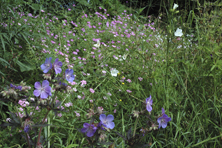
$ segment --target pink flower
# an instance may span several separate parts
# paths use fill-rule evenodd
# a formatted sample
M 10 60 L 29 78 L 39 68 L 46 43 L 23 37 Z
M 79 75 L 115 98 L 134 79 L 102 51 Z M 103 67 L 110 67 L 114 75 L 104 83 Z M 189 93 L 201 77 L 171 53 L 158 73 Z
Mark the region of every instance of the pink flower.
M 133 91 L 127 90 L 125 90 L 129 93 L 131 93 Z
M 142 77 L 138 77 L 138 78 L 141 82 L 143 79 Z
M 92 93 L 96 92 L 91 88 L 90 87 L 90 92 Z
M 60 117 L 62 116 L 62 113 L 60 113 L 58 114 L 56 115 Z
M 84 80 L 81 81 L 81 86 L 83 87 L 88 83 Z
M 128 81 L 130 84 L 131 82 L 131 80 L 129 79 L 125 80 Z
M 116 109 L 115 108 L 114 113 L 116 113 Z
M 70 102 L 68 103 L 66 103 L 65 106 L 68 107 L 72 106 L 74 105 Z
M 77 117 L 79 117 L 81 115 L 75 111 L 73 112 L 75 112 Z
M 23 100 L 19 100 L 18 104 L 19 104 L 23 107 L 25 107 L 29 105 L 29 102 Z

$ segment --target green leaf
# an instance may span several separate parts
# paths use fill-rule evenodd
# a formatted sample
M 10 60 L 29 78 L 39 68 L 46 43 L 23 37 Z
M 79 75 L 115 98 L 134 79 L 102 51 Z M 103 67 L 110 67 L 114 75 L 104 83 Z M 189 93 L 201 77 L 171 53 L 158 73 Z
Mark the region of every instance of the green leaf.
M 31 127 L 44 127 L 51 126 L 51 124 L 40 124 L 36 125 L 31 125 Z
M 23 63 L 18 60 L 16 62 L 20 67 L 21 72 L 33 70 L 35 69 L 35 67 L 29 63 Z
M 79 146 L 79 144 L 71 144 L 70 146 L 69 144 L 67 148 L 72 148 L 76 146 Z

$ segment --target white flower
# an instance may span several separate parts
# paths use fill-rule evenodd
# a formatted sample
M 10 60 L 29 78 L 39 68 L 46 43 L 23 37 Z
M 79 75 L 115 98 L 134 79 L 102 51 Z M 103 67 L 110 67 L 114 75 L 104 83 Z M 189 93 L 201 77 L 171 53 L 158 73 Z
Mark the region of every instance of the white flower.
M 179 5 L 174 3 L 173 10 L 175 10 L 178 6 Z
M 116 77 L 119 72 L 119 71 L 114 68 L 114 69 L 111 70 L 111 75 Z
M 99 48 L 100 46 L 100 42 L 101 41 L 97 40 L 97 44 L 93 44 L 95 45 L 93 46 Z
M 126 60 L 127 55 L 125 53 L 122 58 L 124 59 L 122 60 Z
M 183 35 L 182 30 L 182 29 L 177 28 L 176 33 L 175 31 L 174 35 L 180 37 Z

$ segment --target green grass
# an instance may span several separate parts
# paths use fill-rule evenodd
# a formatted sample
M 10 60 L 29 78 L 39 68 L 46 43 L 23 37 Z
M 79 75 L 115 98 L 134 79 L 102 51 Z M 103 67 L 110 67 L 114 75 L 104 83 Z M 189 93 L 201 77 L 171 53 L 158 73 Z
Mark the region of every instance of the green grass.
M 111 26 L 113 19 L 105 14 L 99 9 L 100 14 L 105 15 L 108 19 L 102 19 L 93 13 L 89 13 L 86 18 L 82 12 L 74 23 L 76 24 L 71 25 L 72 17 L 71 13 L 66 14 L 68 23 L 58 21 L 46 12 L 42 13 L 36 18 L 25 15 L 13 26 L 19 27 L 18 22 L 25 26 L 25 31 L 37 34 L 43 38 L 27 38 L 31 44 L 26 49 L 26 56 L 31 59 L 30 63 L 38 66 L 35 70 L 25 73 L 20 72 L 20 79 L 10 74 L 10 78 L 18 83 L 24 79 L 31 88 L 29 98 L 33 97 L 34 85 L 36 81 L 43 82 L 41 66 L 48 57 L 53 57 L 52 64 L 57 57 L 63 63 L 62 72 L 69 68 L 74 70 L 75 84 L 66 83 L 74 90 L 70 93 L 59 92 L 56 99 L 62 102 L 61 106 L 69 111 L 61 112 L 62 116 L 55 116 L 53 112 L 48 112 L 47 123 L 53 126 L 44 127 L 41 134 L 44 138 L 48 138 L 47 146 L 60 147 L 89 147 L 86 137 L 77 130 L 83 128 L 83 123 L 90 123 L 89 109 L 97 111 L 95 107 L 103 107 L 106 115 L 110 114 L 114 116 L 115 128 L 106 133 L 106 142 L 111 142 L 114 147 L 127 147 L 125 139 L 115 133 L 119 132 L 126 136 L 128 131 L 132 126 L 132 133 L 140 134 L 142 128 L 148 130 L 141 139 L 141 143 L 150 144 L 151 147 L 220 147 L 222 135 L 221 121 L 222 93 L 222 80 L 221 75 L 222 71 L 221 48 L 221 26 L 222 10 L 216 6 L 212 12 L 200 6 L 196 8 L 201 15 L 189 12 L 189 19 L 185 20 L 186 10 L 177 9 L 173 11 L 167 10 L 162 18 L 151 18 L 147 21 L 137 20 L 126 11 L 116 15 L 116 27 Z M 24 138 L 20 139 L 19 130 L 24 134 L 23 130 L 18 128 L 11 132 L 9 127 L 1 130 L 0 147 L 28 147 Z M 166 114 L 172 118 L 165 129 L 149 130 L 152 125 L 158 126 L 157 119 L 161 114 L 161 108 L 165 108 Z M 47 111 L 43 110 L 37 111 L 33 108 L 27 107 L 29 113 L 35 112 L 32 122 L 36 123 L 42 120 Z M 153 101 L 153 109 L 150 115 L 146 110 L 144 102 L 151 94 Z M 16 99 L 11 97 L 7 105 L 14 113 L 17 107 L 12 103 Z M 173 34 L 180 27 L 183 31 L 183 35 L 180 40 Z M 116 68 L 119 72 L 116 77 L 111 75 L 111 68 Z M 100 39 L 101 46 L 97 48 L 93 47 L 96 42 L 92 39 Z M 137 120 L 132 114 L 134 110 L 141 112 Z M 6 114 L 2 113 L 2 121 L 6 121 Z M 82 80 L 87 82 L 86 86 L 81 86 Z M 205 7 L 209 9 L 213 7 L 206 3 Z M 65 104 L 71 102 L 72 106 L 66 107 Z M 91 87 L 95 92 L 91 94 L 90 89 Z M 100 121 L 96 116 L 95 123 Z M 132 34 L 127 38 L 127 32 Z M 26 18 L 28 23 L 23 23 Z M 125 55 L 127 59 L 121 59 Z M 31 129 L 30 135 L 34 134 Z M 193 35 L 192 38 L 186 35 Z M 54 45 L 51 41 L 57 42 Z M 113 33 L 118 31 L 118 35 Z M 103 147 L 108 147 L 110 144 Z

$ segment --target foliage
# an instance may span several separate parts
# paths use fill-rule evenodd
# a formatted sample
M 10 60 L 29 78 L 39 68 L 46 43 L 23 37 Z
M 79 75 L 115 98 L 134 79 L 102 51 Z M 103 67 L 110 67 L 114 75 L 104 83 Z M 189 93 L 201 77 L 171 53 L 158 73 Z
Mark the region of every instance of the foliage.
M 0 74 L 7 80 L 0 90 L 1 103 L 7 106 L 9 111 L 1 112 L 2 120 L 2 126 L 8 126 L 1 130 L 1 135 L 6 135 L 0 141 L 4 147 L 16 146 L 27 147 L 26 137 L 17 138 L 20 134 L 25 135 L 27 130 L 25 125 L 32 124 L 33 128 L 29 134 L 34 137 L 38 136 L 38 127 L 42 129 L 40 140 L 47 147 L 134 147 L 138 146 L 165 147 L 219 147 L 221 143 L 221 98 L 221 74 L 222 70 L 221 53 L 221 4 L 217 1 L 212 3 L 199 1 L 188 1 L 184 4 L 177 3 L 180 7 L 173 9 L 174 1 L 160 2 L 161 10 L 158 16 L 148 16 L 148 9 L 152 10 L 154 1 L 149 1 L 149 4 L 138 1 L 130 1 L 125 5 L 132 7 L 128 8 L 116 0 L 96 1 L 75 1 L 75 5 L 70 8 L 60 8 L 61 1 L 44 1 L 38 4 L 25 1 L 18 6 L 19 0 L 11 4 L 2 0 L 2 20 L 0 37 L 1 41 L 0 58 L 0 63 L 3 68 Z M 107 129 L 103 132 L 98 129 L 92 137 L 80 133 L 84 123 L 89 123 L 99 128 L 99 114 L 113 115 L 115 126 L 113 130 Z M 41 82 L 45 79 L 50 80 L 50 87 L 60 90 L 54 98 L 50 96 L 45 102 L 36 97 L 33 103 L 32 98 L 36 81 Z M 47 65 L 46 58 L 50 58 L 53 62 L 58 58 L 63 64 L 61 78 L 55 74 L 51 75 L 42 69 Z M 159 128 L 158 122 L 162 117 L 171 118 L 165 129 Z M 75 80 L 66 84 L 63 83 L 69 72 L 73 72 Z M 28 95 L 19 89 L 21 85 L 25 86 L 22 80 L 26 81 L 30 89 Z M 160 108 L 165 108 L 167 117 L 161 114 Z M 25 98 L 29 105 L 24 107 L 21 103 Z M 15 112 L 18 112 L 23 115 L 21 122 Z M 12 132 L 8 125 L 18 126 Z M 42 126 L 42 120 L 47 115 L 47 122 Z M 33 138 L 29 142 L 35 145 L 37 138 Z M 179 35 L 175 36 L 176 29 L 182 31 Z M 13 87 L 9 87 L 11 78 L 14 82 Z M 142 5 L 139 9 L 133 8 L 138 4 Z M 55 112 L 46 114 L 48 109 Z M 54 99 L 58 102 L 50 103 L 51 99 Z M 8 93 L 13 95 L 7 99 Z M 147 98 L 152 96 L 152 101 Z M 7 118 L 11 118 L 11 124 Z M 64 108 L 65 112 L 60 111 Z M 6 8 L 10 10 L 10 14 Z

